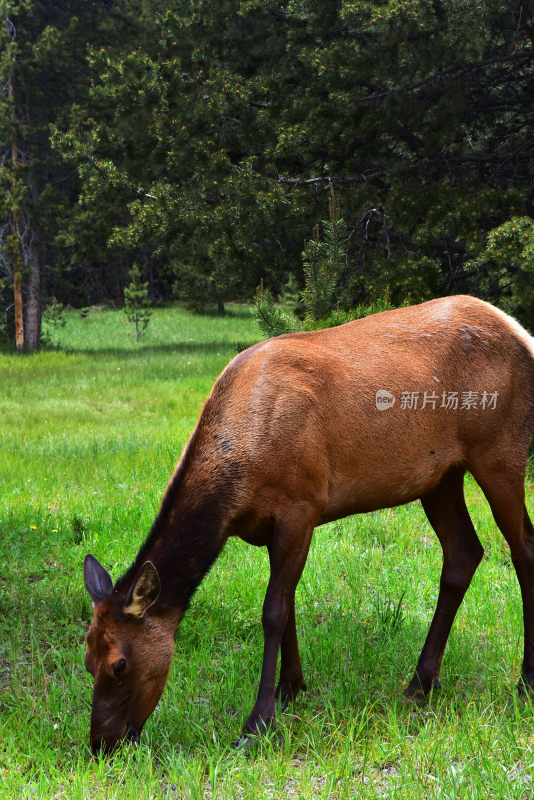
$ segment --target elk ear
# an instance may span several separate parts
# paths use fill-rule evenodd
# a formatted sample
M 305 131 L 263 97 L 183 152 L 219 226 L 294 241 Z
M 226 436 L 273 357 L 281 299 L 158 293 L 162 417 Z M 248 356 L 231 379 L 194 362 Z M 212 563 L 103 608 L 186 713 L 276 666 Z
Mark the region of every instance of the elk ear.
M 112 593 L 113 585 L 111 577 L 101 564 L 92 555 L 88 554 L 85 558 L 84 563 L 84 580 L 85 586 L 92 600 L 95 605 L 105 599 Z
M 158 598 L 160 591 L 160 580 L 155 567 L 149 560 L 143 566 L 139 575 L 130 592 L 124 608 L 124 613 L 135 617 L 139 619 L 143 618 L 146 612 L 155 602 Z

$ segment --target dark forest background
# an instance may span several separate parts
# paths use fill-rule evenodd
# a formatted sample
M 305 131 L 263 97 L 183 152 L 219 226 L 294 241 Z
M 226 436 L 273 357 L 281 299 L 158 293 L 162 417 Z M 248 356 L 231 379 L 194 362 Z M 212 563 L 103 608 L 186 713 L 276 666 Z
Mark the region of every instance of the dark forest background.
M 6 337 L 15 341 L 17 310 L 24 323 L 24 348 L 32 350 L 40 344 L 42 311 L 51 303 L 78 307 L 122 303 L 132 265 L 138 266 L 154 304 L 176 299 L 195 304 L 213 303 L 220 313 L 229 299 L 251 300 L 260 281 L 276 295 L 303 286 L 307 241 L 320 242 L 333 189 L 344 227 L 343 258 L 336 281 L 335 304 L 340 311 L 382 300 L 395 305 L 458 292 L 474 293 L 514 313 L 526 326 L 534 326 L 534 137 L 534 23 L 529 3 L 516 0 L 383 0 L 290 0 L 286 3 L 216 0 L 0 0 L 0 324 Z

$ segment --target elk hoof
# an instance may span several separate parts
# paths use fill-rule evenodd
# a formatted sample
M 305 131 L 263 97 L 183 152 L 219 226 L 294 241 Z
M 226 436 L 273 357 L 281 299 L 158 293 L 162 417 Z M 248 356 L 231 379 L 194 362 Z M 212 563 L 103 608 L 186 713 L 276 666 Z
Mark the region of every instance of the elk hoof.
M 438 677 L 433 677 L 429 685 L 426 681 L 421 681 L 418 676 L 415 676 L 405 691 L 405 699 L 413 702 L 418 705 L 422 705 L 430 692 L 441 688 L 441 684 Z
M 433 691 L 441 688 L 441 684 L 439 678 L 432 678 L 432 682 L 429 689 L 425 690 L 419 681 L 414 686 L 414 681 L 409 685 L 404 694 L 404 702 L 408 703 L 412 703 L 417 706 L 424 706 L 428 699 L 428 695 Z
M 295 700 L 299 692 L 307 692 L 307 685 L 303 682 L 296 687 L 281 681 L 276 688 L 275 697 L 277 703 L 281 710 L 286 710 L 290 703 Z
M 408 706 L 412 706 L 423 707 L 427 701 L 427 697 L 422 690 L 418 690 L 415 692 L 405 693 L 402 699 L 403 704 Z
M 259 738 L 264 735 L 269 731 L 273 730 L 275 726 L 275 718 L 274 714 L 270 715 L 266 719 L 259 715 L 253 714 L 247 721 L 244 726 L 234 749 L 242 749 L 249 753 L 253 745 L 258 742 Z

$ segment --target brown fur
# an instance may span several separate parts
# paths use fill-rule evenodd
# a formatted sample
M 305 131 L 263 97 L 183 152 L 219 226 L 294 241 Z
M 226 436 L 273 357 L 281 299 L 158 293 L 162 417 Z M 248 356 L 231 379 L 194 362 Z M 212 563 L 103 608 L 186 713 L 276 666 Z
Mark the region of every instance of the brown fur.
M 524 481 L 528 450 L 534 428 L 534 346 L 532 338 L 505 314 L 476 299 L 460 295 L 380 314 L 329 330 L 283 336 L 256 345 L 235 358 L 218 379 L 171 481 L 152 531 L 131 568 L 102 602 L 94 584 L 95 615 L 88 637 L 87 659 L 96 677 L 91 734 L 94 746 L 112 747 L 130 729 L 138 732 L 160 696 L 168 674 L 174 632 L 195 590 L 230 535 L 237 535 L 249 543 L 268 547 L 271 571 L 263 612 L 265 647 L 258 699 L 243 731 L 248 734 L 269 723 L 274 715 L 276 663 L 280 649 L 282 658 L 277 695 L 284 703 L 292 699 L 303 685 L 294 619 L 294 592 L 306 560 L 313 529 L 325 521 L 420 499 L 443 547 L 444 561 L 437 610 L 407 694 L 426 693 L 438 678 L 442 655 L 454 616 L 483 553 L 463 500 L 463 475 L 470 470 L 486 494 L 497 523 L 510 546 L 523 595 L 525 624 L 525 655 L 522 678 L 527 685 L 534 683 L 534 535 L 524 504 Z M 161 584 L 160 595 L 144 615 L 134 621 L 124 609 L 149 560 L 154 565 Z M 496 408 L 440 409 L 443 392 L 497 393 Z M 436 408 L 401 409 L 401 392 L 434 393 L 439 397 Z M 378 411 L 375 400 L 378 390 L 387 390 L 397 397 L 394 407 Z M 115 677 L 110 663 L 128 651 L 123 679 Z

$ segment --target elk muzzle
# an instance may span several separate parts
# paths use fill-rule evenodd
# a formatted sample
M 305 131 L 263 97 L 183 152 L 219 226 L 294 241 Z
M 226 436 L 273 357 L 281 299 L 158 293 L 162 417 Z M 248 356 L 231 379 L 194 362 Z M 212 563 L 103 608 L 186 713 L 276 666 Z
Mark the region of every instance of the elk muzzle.
M 140 732 L 132 727 L 127 726 L 123 735 L 117 735 L 105 736 L 97 734 L 95 735 L 91 731 L 90 741 L 92 753 L 96 758 L 100 755 L 109 756 L 119 747 L 122 742 L 127 742 L 137 746 L 140 740 Z

